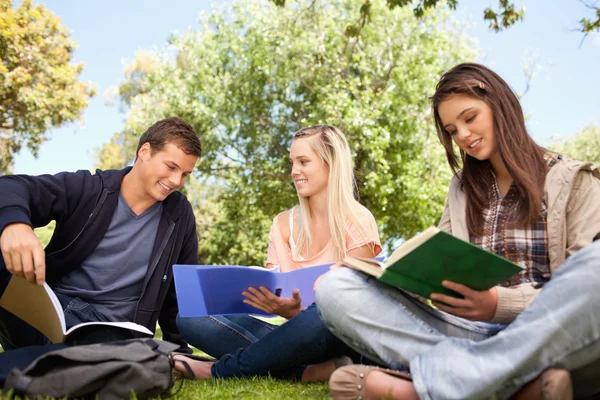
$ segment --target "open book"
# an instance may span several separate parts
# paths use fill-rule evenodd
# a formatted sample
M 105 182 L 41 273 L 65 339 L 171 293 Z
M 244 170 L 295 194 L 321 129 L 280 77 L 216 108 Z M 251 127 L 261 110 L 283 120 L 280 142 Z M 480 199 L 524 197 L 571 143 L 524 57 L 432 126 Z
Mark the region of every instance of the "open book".
M 433 293 L 438 293 L 458 297 L 463 296 L 442 286 L 441 281 L 446 280 L 462 284 L 472 289 L 480 291 L 489 289 L 522 271 L 522 267 L 494 254 L 453 236 L 435 227 L 430 227 L 418 235 L 408 240 L 393 252 L 389 258 L 383 263 L 370 259 L 357 258 L 349 256 L 345 257 L 342 263 L 353 268 L 374 276 L 380 281 L 387 284 L 427 298 Z
M 179 310 L 179 315 L 183 317 L 193 317 L 213 315 L 242 314 L 271 315 L 242 302 L 246 298 L 241 294 L 250 287 L 258 288 L 264 286 L 273 293 L 282 297 L 291 297 L 293 289 L 299 289 L 303 308 L 314 302 L 314 282 L 319 276 L 329 271 L 330 264 L 316 266 L 287 272 L 279 272 L 259 267 L 230 266 L 188 265 L 174 265 L 173 270 Z
M 52 289 L 45 282 L 42 286 L 28 282 L 25 278 L 13 276 L 0 300 L 0 306 L 29 324 L 48 337 L 52 343 L 60 343 L 66 341 L 69 335 L 80 328 L 95 325 L 105 325 L 140 332 L 152 336 L 152 332 L 144 326 L 131 322 L 91 322 L 79 324 L 67 330 L 62 306 Z

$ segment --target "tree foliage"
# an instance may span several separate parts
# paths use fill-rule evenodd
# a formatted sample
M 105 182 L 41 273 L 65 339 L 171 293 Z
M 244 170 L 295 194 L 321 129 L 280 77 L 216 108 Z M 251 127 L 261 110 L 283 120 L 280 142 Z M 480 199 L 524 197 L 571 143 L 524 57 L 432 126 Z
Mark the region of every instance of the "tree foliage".
M 37 156 L 39 145 L 47 139 L 47 130 L 77 119 L 96 91 L 89 83 L 78 82 L 78 78 L 83 68 L 83 64 L 71 64 L 70 60 L 76 44 L 69 38 L 70 32 L 62 25 L 60 20 L 51 13 L 41 4 L 33 5 L 31 0 L 24 0 L 14 9 L 12 5 L 12 0 L 0 0 L 0 56 L 2 60 L 0 64 L 0 174 L 8 172 L 12 163 L 14 153 L 18 152 L 24 143 Z
M 56 225 L 56 221 L 51 221 L 49 224 L 43 227 L 36 228 L 34 231 L 44 247 L 49 243 L 52 236 Z
M 483 12 L 483 18 L 489 25 L 489 29 L 496 32 L 499 32 L 513 25 L 517 22 L 523 20 L 525 13 L 525 7 L 517 7 L 513 1 L 509 0 L 498 0 L 498 5 L 497 9 L 490 7 L 485 8 Z M 458 0 L 386 0 L 387 6 L 391 9 L 398 7 L 411 7 L 414 14 L 417 18 L 421 18 L 427 10 L 435 7 L 441 4 L 446 4 L 450 9 L 455 10 L 458 4 Z M 591 11 L 591 17 L 584 17 L 579 21 L 579 30 L 586 35 L 590 33 L 600 31 L 600 7 L 597 1 L 591 0 L 579 0 Z M 359 7 L 361 13 L 361 17 L 358 23 L 348 25 L 347 30 L 348 34 L 353 34 L 363 24 L 370 19 L 371 11 L 371 4 L 374 0 L 363 0 Z M 283 7 L 287 4 L 286 0 L 269 0 L 278 6 Z
M 142 85 L 147 85 L 145 78 L 154 73 L 161 67 L 160 60 L 157 54 L 142 50 L 137 53 L 133 62 L 125 67 L 125 78 L 119 87 L 109 89 L 107 96 L 107 104 L 112 104 L 120 100 L 122 105 L 122 111 L 126 112 L 132 108 L 132 102 L 138 95 L 142 95 L 145 89 Z M 137 118 L 136 106 L 129 112 L 122 131 L 115 133 L 111 138 L 109 142 L 104 144 L 100 149 L 96 149 L 97 168 L 103 169 L 120 169 L 126 166 L 135 159 L 135 152 L 137 145 L 140 127 Z
M 579 22 L 580 24 L 580 29 L 585 35 L 589 34 L 593 32 L 600 32 L 600 4 L 597 0 L 593 1 L 581 0 L 585 7 L 591 12 L 591 16 L 582 18 Z
M 428 97 L 442 72 L 459 62 L 475 57 L 474 46 L 445 9 L 431 8 L 419 20 L 406 8 L 388 10 L 384 2 L 372 2 L 372 23 L 363 26 L 359 36 L 348 36 L 338 26 L 357 20 L 359 0 L 299 1 L 292 7 L 279 8 L 267 1 L 237 1 L 231 8 L 202 16 L 199 29 L 172 38 L 163 52 L 157 55 L 158 64 L 142 73 L 128 74 L 120 89 L 128 109 L 126 126 L 118 136 L 131 147 L 147 126 L 163 117 L 177 115 L 192 123 L 201 137 L 204 153 L 199 166 L 199 176 L 205 178 L 203 204 L 217 204 L 212 209 L 213 220 L 204 226 L 208 232 L 200 246 L 202 261 L 209 263 L 234 263 L 260 265 L 264 263 L 269 229 L 274 216 L 298 202 L 289 174 L 288 152 L 293 132 L 304 126 L 319 124 L 337 125 L 346 132 L 354 155 L 360 200 L 375 214 L 384 241 L 389 244 L 398 238 L 410 236 L 437 221 L 443 208 L 449 173 L 431 121 Z
M 557 140 L 548 148 L 559 153 L 567 155 L 570 158 L 596 163 L 600 163 L 600 126 L 593 124 L 585 128 L 581 129 L 578 133 L 573 136 Z

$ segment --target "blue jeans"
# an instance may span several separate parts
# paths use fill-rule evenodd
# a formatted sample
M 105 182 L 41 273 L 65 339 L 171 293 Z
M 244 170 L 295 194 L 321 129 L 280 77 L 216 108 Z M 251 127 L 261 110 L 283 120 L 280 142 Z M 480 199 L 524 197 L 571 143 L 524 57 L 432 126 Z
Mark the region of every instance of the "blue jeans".
M 245 348 L 257 341 L 278 327 L 278 326 L 252 317 L 248 315 L 228 315 L 224 316 L 192 317 L 185 318 L 177 316 L 177 326 L 181 334 L 183 334 L 188 343 L 209 355 L 218 359 L 227 354 L 232 353 L 241 348 Z
M 307 365 L 316 364 L 330 360 L 336 357 L 347 356 L 356 361 L 368 362 L 332 334 L 323 323 L 314 304 L 280 326 L 268 324 L 259 327 L 259 332 L 252 330 L 256 320 L 248 316 L 236 317 L 233 322 L 230 316 L 213 319 L 199 318 L 179 318 L 178 327 L 190 344 L 197 343 L 212 351 L 211 356 L 227 352 L 211 367 L 211 373 L 214 378 L 265 376 L 270 375 L 277 378 L 299 380 Z M 194 320 L 199 320 L 200 326 L 192 327 Z M 208 331 L 202 331 L 201 327 L 206 327 Z M 231 338 L 231 345 L 225 342 Z M 238 332 L 236 326 L 242 326 Z M 188 336 L 193 333 L 194 337 Z
M 333 333 L 354 349 L 390 367 L 409 366 L 415 387 L 421 399 L 507 398 L 546 369 L 555 366 L 569 370 L 575 383 L 575 395 L 588 396 L 600 390 L 600 313 L 600 240 L 571 256 L 556 272 L 529 308 L 525 310 L 508 326 L 467 321 L 423 305 L 400 291 L 350 269 L 340 268 L 326 274 L 317 289 L 316 298 L 322 318 Z

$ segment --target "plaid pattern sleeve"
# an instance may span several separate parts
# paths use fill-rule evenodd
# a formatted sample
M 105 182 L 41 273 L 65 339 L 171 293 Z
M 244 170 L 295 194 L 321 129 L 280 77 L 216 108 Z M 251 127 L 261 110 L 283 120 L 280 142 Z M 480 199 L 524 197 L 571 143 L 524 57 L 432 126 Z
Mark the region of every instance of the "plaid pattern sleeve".
M 509 287 L 525 283 L 537 283 L 542 284 L 548 281 L 551 275 L 549 265 L 547 223 L 547 208 L 545 203 L 542 204 L 542 209 L 535 224 L 523 228 L 517 226 L 514 210 L 518 208 L 518 199 L 516 189 L 513 184 L 503 198 L 501 195 L 499 189 L 494 178 L 490 193 L 490 202 L 488 208 L 484 210 L 484 234 L 480 237 L 472 237 L 471 242 L 480 247 L 507 259 L 523 267 L 523 271 L 505 281 L 501 285 L 505 287 Z M 548 167 L 551 168 L 558 160 L 554 158 L 548 158 Z

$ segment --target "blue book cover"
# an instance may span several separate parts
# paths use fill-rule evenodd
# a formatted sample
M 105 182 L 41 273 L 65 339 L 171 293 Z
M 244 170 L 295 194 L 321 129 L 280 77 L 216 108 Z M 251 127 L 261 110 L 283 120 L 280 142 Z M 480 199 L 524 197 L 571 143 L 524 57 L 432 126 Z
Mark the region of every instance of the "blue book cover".
M 215 315 L 246 314 L 272 316 L 243 302 L 245 298 L 242 293 L 250 287 L 258 288 L 263 285 L 273 293 L 286 298 L 291 298 L 293 289 L 299 289 L 303 307 L 307 307 L 315 301 L 313 286 L 316 279 L 321 275 L 329 271 L 331 264 L 327 264 L 286 272 L 280 272 L 258 267 L 231 266 L 187 265 L 174 265 L 173 269 L 180 317 L 194 317 Z

